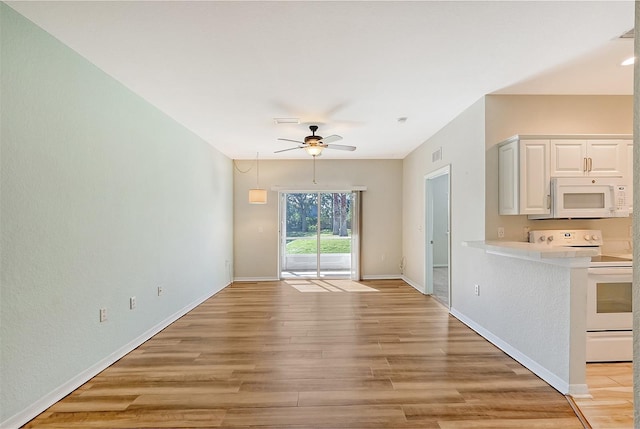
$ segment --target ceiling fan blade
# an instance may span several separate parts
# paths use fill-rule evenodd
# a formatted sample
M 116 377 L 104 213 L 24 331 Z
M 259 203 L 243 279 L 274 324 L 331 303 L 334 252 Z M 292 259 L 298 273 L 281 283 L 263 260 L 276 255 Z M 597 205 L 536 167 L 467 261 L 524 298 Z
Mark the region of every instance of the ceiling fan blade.
M 331 135 L 326 137 L 325 136 L 322 140 L 322 143 L 325 144 L 329 144 L 329 143 L 337 141 L 342 140 L 342 137 L 338 135 Z
M 278 138 L 278 140 L 292 142 L 300 144 L 304 144 L 304 142 L 302 141 L 295 140 L 283 138 Z
M 331 149 L 334 149 L 346 151 L 354 151 L 356 150 L 356 146 L 340 145 L 329 144 L 324 147 Z
M 301 149 L 305 146 L 296 146 L 298 147 L 294 147 L 286 149 L 276 151 L 273 153 L 279 153 L 288 151 L 297 149 Z

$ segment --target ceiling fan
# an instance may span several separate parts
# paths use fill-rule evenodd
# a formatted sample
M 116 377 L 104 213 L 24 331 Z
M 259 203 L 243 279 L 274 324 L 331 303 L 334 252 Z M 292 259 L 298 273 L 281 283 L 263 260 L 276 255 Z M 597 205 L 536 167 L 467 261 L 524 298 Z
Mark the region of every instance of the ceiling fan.
M 352 151 L 356 150 L 355 146 L 331 144 L 333 142 L 341 140 L 343 138 L 338 135 L 332 135 L 325 137 L 320 136 L 315 134 L 318 128 L 318 125 L 310 125 L 309 128 L 312 132 L 312 135 L 304 137 L 304 141 L 302 141 L 280 138 L 278 140 L 294 142 L 299 144 L 299 146 L 294 147 L 273 152 L 278 153 L 298 149 L 303 149 L 310 155 L 314 157 L 319 156 L 325 148 L 330 149 L 335 149 L 339 150 Z

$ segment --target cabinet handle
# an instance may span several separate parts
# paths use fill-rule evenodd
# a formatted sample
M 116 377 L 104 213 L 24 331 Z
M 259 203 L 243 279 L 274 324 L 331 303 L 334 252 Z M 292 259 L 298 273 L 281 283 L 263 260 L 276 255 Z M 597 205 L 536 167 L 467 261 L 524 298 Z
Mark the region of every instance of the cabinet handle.
M 588 170 L 588 162 L 586 157 L 584 158 L 583 159 L 583 172 L 587 172 Z
M 551 207 L 551 198 L 549 194 L 548 194 L 546 199 L 547 203 L 547 207 L 545 208 L 550 209 Z
M 591 172 L 592 170 L 592 158 L 590 157 L 587 159 L 589 160 L 588 163 L 588 171 Z

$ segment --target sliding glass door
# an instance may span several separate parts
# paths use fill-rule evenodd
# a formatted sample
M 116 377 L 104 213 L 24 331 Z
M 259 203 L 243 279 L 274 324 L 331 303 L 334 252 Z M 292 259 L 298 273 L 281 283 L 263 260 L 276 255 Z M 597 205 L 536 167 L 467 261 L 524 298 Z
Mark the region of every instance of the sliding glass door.
M 357 262 L 357 232 L 352 229 L 359 223 L 354 221 L 354 213 L 357 213 L 356 193 L 348 192 L 294 192 L 281 194 L 280 245 L 280 278 L 304 277 L 309 278 L 353 278 L 353 262 Z

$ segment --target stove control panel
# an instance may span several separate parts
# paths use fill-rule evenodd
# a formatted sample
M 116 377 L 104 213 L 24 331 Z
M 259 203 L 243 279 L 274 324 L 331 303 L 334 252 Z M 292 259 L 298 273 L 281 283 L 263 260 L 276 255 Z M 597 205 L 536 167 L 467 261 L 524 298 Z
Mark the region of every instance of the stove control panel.
M 601 246 L 603 242 L 602 235 L 600 230 L 537 230 L 529 232 L 529 242 L 531 243 L 546 244 L 552 246 Z

